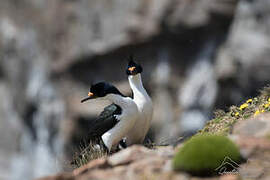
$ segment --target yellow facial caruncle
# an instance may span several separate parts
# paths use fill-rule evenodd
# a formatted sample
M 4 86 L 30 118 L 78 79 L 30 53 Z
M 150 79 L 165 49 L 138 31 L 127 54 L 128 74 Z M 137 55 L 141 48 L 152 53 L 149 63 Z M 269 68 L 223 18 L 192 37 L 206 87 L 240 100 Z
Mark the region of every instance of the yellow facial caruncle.
M 127 69 L 131 72 L 133 72 L 134 71 L 136 67 L 132 66 L 134 67 L 130 67 Z

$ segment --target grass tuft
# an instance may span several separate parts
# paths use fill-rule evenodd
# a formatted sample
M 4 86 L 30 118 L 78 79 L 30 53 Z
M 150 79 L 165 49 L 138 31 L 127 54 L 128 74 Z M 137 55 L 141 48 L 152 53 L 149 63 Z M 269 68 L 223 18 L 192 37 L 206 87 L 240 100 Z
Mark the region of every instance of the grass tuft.
M 104 146 L 100 145 L 103 144 L 99 141 L 91 141 L 87 143 L 88 142 L 83 141 L 80 145 L 79 147 L 76 151 L 73 157 L 73 159 L 71 163 L 75 169 L 82 166 L 88 163 L 92 160 L 101 158 L 102 157 L 108 156 L 108 154 Z
M 101 139 L 99 140 L 92 141 L 86 142 L 88 141 L 82 141 L 79 147 L 75 152 L 73 159 L 71 163 L 74 169 L 82 166 L 86 164 L 95 159 L 99 159 L 99 158 L 108 156 L 109 154 L 106 150 Z M 143 143 L 144 146 L 150 149 L 155 149 L 159 146 L 152 142 L 149 139 Z M 118 149 L 114 151 L 116 152 L 120 150 L 121 149 Z

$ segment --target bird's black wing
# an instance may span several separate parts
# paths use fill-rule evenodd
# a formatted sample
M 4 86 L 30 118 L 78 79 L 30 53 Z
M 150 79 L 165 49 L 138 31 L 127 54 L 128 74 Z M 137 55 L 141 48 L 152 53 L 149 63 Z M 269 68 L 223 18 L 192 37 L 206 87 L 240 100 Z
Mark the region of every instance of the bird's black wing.
M 121 114 L 122 110 L 119 106 L 115 104 L 110 104 L 112 105 L 106 106 L 97 119 L 93 122 L 89 132 L 90 133 L 90 137 L 97 137 L 102 135 L 107 131 L 114 127 L 117 123 L 118 121 L 114 116 L 114 115 L 119 114 Z

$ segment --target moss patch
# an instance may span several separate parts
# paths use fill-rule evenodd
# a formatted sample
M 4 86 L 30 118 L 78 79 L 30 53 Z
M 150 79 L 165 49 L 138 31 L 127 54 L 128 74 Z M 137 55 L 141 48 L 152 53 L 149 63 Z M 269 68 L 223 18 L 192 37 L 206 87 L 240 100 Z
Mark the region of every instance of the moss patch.
M 239 151 L 236 145 L 230 140 L 225 136 L 205 134 L 203 135 L 198 135 L 193 137 L 186 142 L 173 159 L 173 166 L 174 170 L 180 170 L 188 172 L 194 175 L 206 176 L 215 175 L 219 173 L 218 167 L 222 165 L 223 161 L 228 158 L 237 164 L 241 163 L 241 156 Z M 227 167 L 227 171 L 228 169 L 233 167 Z

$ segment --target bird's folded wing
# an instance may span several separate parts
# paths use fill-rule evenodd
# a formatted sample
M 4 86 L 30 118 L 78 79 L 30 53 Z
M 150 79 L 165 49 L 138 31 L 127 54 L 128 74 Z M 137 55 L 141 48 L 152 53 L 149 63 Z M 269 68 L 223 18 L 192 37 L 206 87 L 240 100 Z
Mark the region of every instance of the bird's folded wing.
M 100 136 L 104 134 L 104 133 L 112 128 L 116 125 L 118 121 L 114 116 L 114 115 L 119 114 L 121 114 L 121 109 L 118 105 L 114 104 L 112 104 L 110 105 L 105 107 L 104 109 L 99 116 L 95 121 L 90 129 L 90 136 Z

